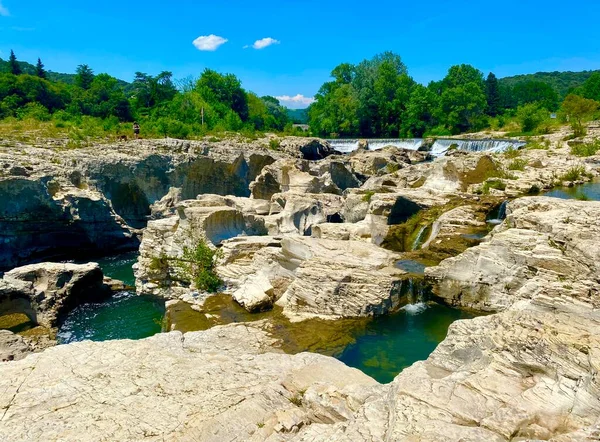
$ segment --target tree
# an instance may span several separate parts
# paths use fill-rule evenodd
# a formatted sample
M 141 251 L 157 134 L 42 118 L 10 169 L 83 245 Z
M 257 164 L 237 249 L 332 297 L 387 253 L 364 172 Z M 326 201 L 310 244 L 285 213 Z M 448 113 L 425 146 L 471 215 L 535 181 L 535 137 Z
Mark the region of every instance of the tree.
M 94 76 L 93 70 L 86 64 L 82 64 L 77 67 L 75 80 L 75 84 L 85 90 L 89 89 L 91 87 Z
M 585 129 L 583 125 L 584 120 L 590 117 L 600 107 L 600 103 L 594 100 L 585 98 L 573 94 L 569 94 L 565 99 L 562 105 L 564 111 L 572 120 L 572 127 L 574 130 L 576 136 L 585 136 Z
M 501 98 L 498 80 L 493 73 L 489 73 L 489 74 L 486 80 L 486 88 L 487 110 L 488 115 L 493 117 L 497 116 L 500 112 L 501 108 Z
M 36 75 L 40 78 L 44 79 L 47 77 L 46 72 L 44 68 L 44 64 L 42 62 L 40 58 L 38 58 L 36 66 Z
M 518 106 L 520 106 L 531 103 L 537 103 L 542 107 L 550 111 L 554 111 L 558 109 L 559 98 L 557 92 L 549 85 L 541 81 L 533 80 L 528 80 L 517 83 L 511 91 Z
M 222 118 L 229 114 L 229 110 L 235 111 L 243 122 L 248 120 L 248 98 L 246 92 L 242 89 L 240 80 L 232 74 L 226 74 L 224 75 L 210 69 L 206 69 L 201 76 L 196 85 L 196 89 L 206 101 L 212 105 Z M 228 119 L 233 122 L 231 115 Z
M 485 89 L 485 83 L 483 79 L 483 73 L 472 66 L 464 64 L 450 67 L 446 77 L 439 83 L 435 83 L 432 87 L 440 96 L 440 107 L 438 114 L 441 121 L 455 133 L 464 132 L 481 126 L 487 104 Z
M 548 116 L 548 111 L 541 108 L 539 103 L 528 103 L 521 106 L 517 109 L 516 116 L 517 119 L 521 125 L 522 132 L 531 132 L 535 130 Z
M 582 86 L 581 89 L 581 95 L 585 98 L 594 100 L 600 102 L 600 73 L 596 72 L 590 76 Z
M 22 74 L 22 71 L 13 50 L 11 50 L 9 58 L 9 71 L 14 75 L 18 75 Z
M 401 126 L 401 135 L 405 137 L 422 137 L 427 130 L 437 125 L 435 116 L 436 110 L 439 106 L 439 101 L 438 96 L 429 89 L 419 84 L 417 84 L 412 91 Z

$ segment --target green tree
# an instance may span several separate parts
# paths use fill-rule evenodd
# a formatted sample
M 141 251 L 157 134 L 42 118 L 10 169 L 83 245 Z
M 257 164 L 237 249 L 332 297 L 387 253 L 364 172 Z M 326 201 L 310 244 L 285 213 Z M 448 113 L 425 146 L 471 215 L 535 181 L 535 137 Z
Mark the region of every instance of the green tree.
M 22 71 L 17 59 L 13 50 L 11 50 L 9 58 L 9 72 L 13 74 L 14 75 L 18 75 L 22 74 Z
M 37 77 L 44 79 L 46 79 L 47 76 L 46 72 L 44 68 L 44 64 L 42 62 L 40 58 L 38 58 L 36 66 L 36 73 Z
M 541 108 L 539 103 L 528 103 L 521 106 L 517 109 L 516 116 L 517 120 L 520 124 L 523 132 L 531 132 L 535 130 L 548 116 L 548 111 L 543 108 Z
M 402 123 L 401 128 L 401 135 L 405 137 L 422 137 L 426 131 L 437 125 L 437 121 L 435 115 L 439 105 L 439 100 L 437 95 L 430 89 L 417 83 L 413 89 L 409 99 Z
M 595 72 L 585 82 L 580 89 L 581 95 L 586 98 L 594 100 L 600 102 L 600 72 Z
M 516 101 L 517 106 L 522 106 L 531 103 L 537 103 L 542 107 L 553 112 L 558 109 L 559 99 L 557 92 L 549 85 L 541 81 L 533 80 L 528 80 L 517 83 L 512 89 L 512 94 Z
M 565 99 L 562 105 L 562 108 L 571 120 L 571 124 L 576 136 L 584 136 L 586 132 L 583 124 L 585 120 L 589 118 L 597 111 L 600 106 L 600 103 L 594 100 L 585 98 L 573 94 L 569 94 Z
M 440 94 L 440 108 L 438 114 L 440 120 L 455 133 L 458 133 L 480 128 L 483 124 L 483 118 L 487 103 L 485 92 L 485 85 L 482 72 L 469 65 L 463 65 L 451 66 L 446 77 L 439 83 L 432 85 L 432 90 Z
M 246 92 L 242 89 L 240 80 L 232 74 L 224 75 L 210 69 L 206 69 L 201 76 L 196 85 L 196 89 L 206 101 L 210 103 L 220 115 L 223 119 L 231 110 L 236 113 L 242 121 L 247 121 L 248 117 L 248 98 Z
M 76 71 L 75 84 L 85 90 L 90 88 L 94 79 L 94 74 L 92 69 L 86 64 L 82 64 L 77 67 Z
M 486 80 L 486 85 L 487 113 L 492 117 L 496 116 L 500 113 L 501 109 L 501 97 L 499 85 L 498 80 L 493 73 L 489 73 L 489 74 Z

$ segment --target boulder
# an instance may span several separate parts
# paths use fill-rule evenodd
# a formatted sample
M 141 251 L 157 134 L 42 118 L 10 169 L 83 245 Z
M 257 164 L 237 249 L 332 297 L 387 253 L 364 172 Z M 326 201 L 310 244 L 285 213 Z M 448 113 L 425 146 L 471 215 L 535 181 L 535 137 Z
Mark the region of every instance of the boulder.
M 27 314 L 33 322 L 49 329 L 53 329 L 57 327 L 61 318 L 71 310 L 81 304 L 106 298 L 110 295 L 110 290 L 103 282 L 103 273 L 97 263 L 81 264 L 39 263 L 17 268 L 5 273 L 3 279 L 4 283 L 13 287 L 10 302 L 16 302 L 17 298 L 26 304 L 23 313 Z M 0 295 L 4 293 L 6 298 L 8 290 L 0 290 Z
M 30 346 L 23 337 L 16 334 L 8 330 L 0 330 L 0 363 L 14 361 L 22 359 L 28 355 L 32 350 Z
M 511 201 L 507 207 L 507 219 L 480 245 L 471 249 L 456 257 L 443 261 L 438 267 L 427 269 L 427 275 L 434 283 L 434 293 L 449 303 L 485 311 L 496 311 L 505 309 L 517 301 L 534 297 L 542 290 L 560 298 L 562 292 L 570 297 L 587 299 L 594 290 L 592 282 L 600 270 L 600 227 L 597 222 L 600 216 L 600 203 L 561 200 L 543 197 L 529 197 Z
M 279 149 L 289 155 L 307 160 L 321 160 L 337 152 L 331 147 L 327 141 L 318 138 L 298 137 L 284 137 L 279 144 Z

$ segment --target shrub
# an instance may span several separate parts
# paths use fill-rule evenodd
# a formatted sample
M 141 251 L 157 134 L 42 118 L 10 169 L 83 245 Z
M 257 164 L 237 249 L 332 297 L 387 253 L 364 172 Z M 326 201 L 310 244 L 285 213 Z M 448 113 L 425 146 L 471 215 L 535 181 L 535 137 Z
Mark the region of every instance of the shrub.
M 183 256 L 174 260 L 178 276 L 183 282 L 193 283 L 197 289 L 213 293 L 222 285 L 222 281 L 215 272 L 216 259 L 220 256 L 220 251 L 214 250 L 209 247 L 204 240 L 199 240 L 194 248 L 184 247 Z
M 587 177 L 587 173 L 584 166 L 575 166 L 568 170 L 565 174 L 560 177 L 560 181 L 567 182 L 571 182 L 576 181 L 583 177 Z
M 269 142 L 269 149 L 273 150 L 277 150 L 276 151 L 280 149 L 280 140 L 278 139 L 271 139 Z
M 488 180 L 483 184 L 482 191 L 483 194 L 486 195 L 490 193 L 490 189 L 493 189 L 503 191 L 506 189 L 506 184 L 501 180 L 489 179 L 491 180 Z
M 535 130 L 547 117 L 548 111 L 541 109 L 537 104 L 531 103 L 518 107 L 516 117 L 520 124 L 523 132 L 531 132 Z
M 508 169 L 511 170 L 516 170 L 523 171 L 527 165 L 528 163 L 526 160 L 522 159 L 515 159 L 508 165 Z
M 596 140 L 595 142 L 591 143 L 574 144 L 571 148 L 571 154 L 581 157 L 586 157 L 595 155 L 600 149 L 600 140 Z
M 518 149 L 516 149 L 512 146 L 509 147 L 509 148 L 505 150 L 504 154 L 505 158 L 513 159 L 521 155 L 521 151 Z

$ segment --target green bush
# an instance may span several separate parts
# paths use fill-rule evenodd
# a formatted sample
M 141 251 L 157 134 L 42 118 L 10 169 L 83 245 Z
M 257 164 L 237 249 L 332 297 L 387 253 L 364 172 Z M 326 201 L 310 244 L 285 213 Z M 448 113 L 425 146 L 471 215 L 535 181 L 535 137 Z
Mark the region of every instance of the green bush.
M 522 159 L 515 159 L 508 165 L 508 169 L 511 170 L 516 170 L 523 171 L 527 165 L 528 163 L 526 160 Z
M 521 155 L 521 151 L 519 149 L 515 149 L 515 148 L 511 146 L 504 152 L 504 156 L 509 159 L 513 159 L 516 158 Z
M 571 182 L 580 180 L 582 178 L 588 176 L 584 166 L 575 166 L 570 169 L 563 175 L 559 179 L 563 182 Z
M 280 140 L 278 139 L 271 139 L 269 142 L 269 148 L 272 150 L 278 151 L 280 148 Z
M 220 251 L 214 250 L 209 247 L 204 240 L 199 240 L 194 248 L 184 247 L 183 257 L 175 260 L 174 259 L 178 277 L 185 282 L 192 283 L 197 289 L 213 293 L 217 292 L 223 282 L 215 272 L 216 260 L 220 255 Z
M 595 142 L 591 143 L 574 144 L 571 148 L 571 154 L 581 157 L 586 157 L 595 155 L 600 149 L 600 140 L 596 140 Z
M 545 109 L 541 109 L 538 105 L 534 103 L 530 103 L 519 107 L 517 110 L 516 117 L 521 126 L 522 131 L 526 133 L 534 131 L 542 122 L 548 118 L 548 113 Z

